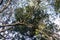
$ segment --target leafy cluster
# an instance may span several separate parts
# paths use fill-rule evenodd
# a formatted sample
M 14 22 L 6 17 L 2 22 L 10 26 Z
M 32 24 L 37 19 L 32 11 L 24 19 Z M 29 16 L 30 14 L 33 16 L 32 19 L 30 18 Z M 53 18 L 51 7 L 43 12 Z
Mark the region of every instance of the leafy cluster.
M 45 26 L 46 27 L 44 23 L 43 22 L 44 19 L 48 18 L 48 14 L 43 14 L 45 13 L 41 10 L 39 9 L 41 8 L 36 9 L 33 5 L 33 7 L 29 6 L 27 6 L 23 8 L 19 8 L 15 10 L 15 13 L 16 21 L 23 22 L 28 25 L 22 26 L 24 25 L 17 25 L 15 30 L 19 29 L 17 30 L 19 31 L 23 34 L 27 32 L 28 31 L 30 31 L 30 36 L 33 35 L 38 35 L 43 29 L 44 31 Z
M 16 25 L 16 28 L 14 30 L 19 31 L 21 34 L 27 33 L 29 31 L 30 34 L 26 34 L 28 35 L 31 36 L 31 37 L 35 35 L 37 36 L 39 34 L 41 33 L 42 36 L 43 36 L 43 38 L 45 38 L 45 39 L 50 36 L 48 36 L 49 35 L 49 33 L 45 33 L 47 30 L 45 31 L 45 29 L 51 30 L 47 28 L 46 24 L 42 21 L 45 20 L 49 18 L 49 15 L 44 13 L 44 11 L 40 9 L 40 6 L 38 4 L 37 7 L 36 6 L 30 6 L 29 5 L 22 8 L 18 8 L 15 10 L 15 18 L 16 18 L 16 21 L 19 21 L 19 22 L 24 23 L 23 25 Z M 25 25 L 25 24 L 27 24 Z M 46 38 L 45 37 L 46 37 Z

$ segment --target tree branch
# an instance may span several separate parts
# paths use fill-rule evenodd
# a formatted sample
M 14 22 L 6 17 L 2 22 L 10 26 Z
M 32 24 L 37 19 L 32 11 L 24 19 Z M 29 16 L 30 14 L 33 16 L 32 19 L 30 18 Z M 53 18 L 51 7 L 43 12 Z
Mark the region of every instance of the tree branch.
M 8 24 L 4 24 L 0 25 L 1 26 L 11 26 L 20 25 L 24 25 L 22 24 L 27 25 L 26 23 L 16 22 L 17 23 Z
M 9 5 L 11 2 L 11 0 L 8 0 L 7 4 L 3 6 L 1 10 L 0 9 L 0 13 L 4 11 Z
M 26 25 L 26 26 L 31 28 L 33 25 L 31 24 L 27 24 L 23 22 L 19 22 L 18 20 L 18 22 L 10 24 L 6 24 L 0 25 L 2 27 L 7 27 L 7 29 L 4 29 L 0 30 L 0 32 L 2 32 L 9 29 L 13 27 L 15 27 L 15 25 Z M 9 26 L 11 27 L 8 27 Z
M 0 32 L 2 32 L 11 28 L 13 27 L 11 26 L 20 25 L 27 25 L 25 23 L 17 22 L 16 23 L 8 24 L 6 24 L 0 25 L 2 27 L 7 27 L 7 29 L 4 29 L 0 30 Z M 11 27 L 8 27 L 9 26 Z

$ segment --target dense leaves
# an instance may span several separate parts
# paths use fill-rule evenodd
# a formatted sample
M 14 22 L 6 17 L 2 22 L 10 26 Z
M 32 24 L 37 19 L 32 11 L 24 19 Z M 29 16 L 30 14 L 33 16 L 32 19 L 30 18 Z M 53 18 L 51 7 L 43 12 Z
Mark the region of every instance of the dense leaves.
M 29 35 L 31 36 L 40 34 L 40 32 L 42 32 L 45 28 L 46 26 L 43 22 L 43 20 L 48 18 L 48 14 L 44 14 L 43 10 L 40 10 L 40 6 L 39 8 L 35 8 L 34 6 L 30 7 L 32 6 L 27 6 L 23 8 L 19 8 L 15 10 L 15 14 L 16 20 L 17 21 L 23 22 L 28 25 L 22 26 L 24 25 L 19 26 L 21 25 L 17 25 L 15 29 L 16 30 L 20 31 L 22 34 L 26 33 L 28 31 L 31 33 Z M 44 32 L 43 35 L 47 36 Z M 26 27 L 25 28 L 25 26 L 26 26 Z

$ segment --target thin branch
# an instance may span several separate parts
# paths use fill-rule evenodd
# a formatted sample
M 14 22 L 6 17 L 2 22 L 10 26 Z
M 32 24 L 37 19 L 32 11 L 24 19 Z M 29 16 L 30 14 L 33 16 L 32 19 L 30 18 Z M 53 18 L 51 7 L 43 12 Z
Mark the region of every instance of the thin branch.
M 9 27 L 5 29 L 0 30 L 0 32 L 3 32 L 11 28 L 13 28 L 11 27 L 13 26 Z
M 0 25 L 2 27 L 9 27 L 6 29 L 4 29 L 0 30 L 0 32 L 2 32 L 11 28 L 12 27 L 15 27 L 15 25 L 26 25 L 26 26 L 31 28 L 33 25 L 24 23 L 25 22 L 19 22 L 18 20 L 18 22 L 10 24 L 6 24 Z M 10 27 L 7 26 L 12 26 Z
M 1 26 L 3 27 L 10 26 L 20 25 L 24 25 L 22 24 L 26 25 L 26 23 L 16 22 L 17 23 L 8 24 L 4 24 L 0 25 Z
M 4 24 L 0 25 L 2 27 L 10 26 L 21 25 L 25 25 L 29 27 L 32 27 L 34 25 L 32 24 L 28 24 L 24 22 L 21 22 L 17 21 L 17 22 L 10 24 Z
M 1 10 L 0 9 L 0 13 L 4 11 L 9 5 L 11 2 L 11 0 L 8 0 L 7 4 L 3 6 Z
M 58 37 L 60 37 L 60 35 L 59 34 L 53 33 L 49 30 L 45 29 L 45 31 L 47 31 L 48 33 L 45 34 L 47 34 L 54 39 L 58 38 Z M 49 32 L 53 34 L 48 34 Z
M 0 30 L 0 32 L 3 32 L 13 27 L 11 26 L 5 29 Z M 0 36 L 4 38 L 5 40 L 6 36 L 5 38 L 4 36 L 0 34 Z
M 15 23 L 10 24 L 6 24 L 0 25 L 0 26 L 5 27 L 6 27 L 8 28 L 0 30 L 0 32 L 6 31 L 7 30 L 11 28 L 12 28 L 12 26 L 19 25 L 27 25 L 25 23 L 17 22 Z M 9 26 L 11 27 L 7 27 Z

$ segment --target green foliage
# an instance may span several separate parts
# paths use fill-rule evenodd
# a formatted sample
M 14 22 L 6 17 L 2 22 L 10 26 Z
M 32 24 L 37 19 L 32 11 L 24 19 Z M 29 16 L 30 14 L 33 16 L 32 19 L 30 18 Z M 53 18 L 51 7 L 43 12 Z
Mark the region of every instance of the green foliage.
M 27 32 L 27 28 L 26 25 L 16 25 L 16 28 L 13 30 L 18 31 L 22 34 Z
M 41 10 L 38 4 L 35 8 L 35 6 L 27 6 L 23 8 L 17 8 L 15 11 L 15 15 L 16 21 L 23 22 L 28 25 L 23 25 L 25 24 L 21 25 L 16 25 L 16 28 L 13 30 L 18 31 L 22 34 L 27 33 L 25 32 L 30 31 L 30 35 L 37 35 L 41 33 L 42 33 L 44 39 L 46 36 L 46 38 L 50 36 L 47 36 L 52 33 L 48 32 L 48 33 L 46 32 L 52 29 L 53 29 L 53 24 L 51 24 L 47 27 L 45 23 L 42 21 L 49 18 L 49 15 L 44 13 L 45 12 Z M 55 8 L 58 9 L 59 9 L 60 5 L 59 3 L 60 1 L 58 0 L 56 0 L 55 4 Z M 32 28 L 29 27 L 30 25 L 31 27 Z M 34 26 L 31 26 L 32 25 Z M 48 30 L 45 30 L 46 29 Z
M 16 8 L 16 14 L 15 14 L 17 22 L 18 20 L 19 22 L 21 18 L 22 20 L 23 14 L 22 16 L 23 10 L 22 8 L 18 8 L 17 10 Z
M 18 26 L 17 24 L 16 29 L 15 30 L 17 30 L 18 29 L 18 31 L 20 31 L 22 34 L 28 31 L 27 30 L 29 30 L 31 35 L 33 34 L 33 35 L 38 35 L 40 33 L 40 31 L 42 31 L 46 27 L 45 24 L 39 24 L 40 23 L 40 20 L 41 22 L 44 23 L 42 22 L 44 19 L 48 18 L 48 14 L 44 14 L 44 12 L 42 10 L 40 10 L 40 8 L 38 8 L 37 9 L 34 6 L 32 7 L 31 6 L 27 6 L 23 8 L 19 8 L 15 10 L 15 17 L 16 17 L 16 21 L 20 21 L 20 22 L 22 21 L 23 22 L 26 23 L 27 25 L 24 26 L 22 25 L 21 26 Z M 32 28 L 28 29 L 29 28 L 28 26 L 31 24 L 33 25 Z M 27 26 L 25 27 L 25 26 Z M 42 21 L 41 21 L 42 20 Z M 27 27 L 28 27 L 28 28 Z
M 24 8 L 19 8 L 15 10 L 17 12 L 15 14 L 17 21 L 21 21 L 21 20 L 26 22 L 27 21 L 30 19 L 31 19 L 33 12 L 33 8 L 29 6 L 26 6 L 24 10 Z M 24 12 L 25 9 L 26 12 Z
M 56 0 L 55 5 L 56 10 L 60 8 L 60 0 Z

